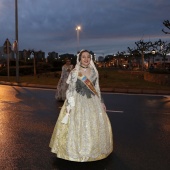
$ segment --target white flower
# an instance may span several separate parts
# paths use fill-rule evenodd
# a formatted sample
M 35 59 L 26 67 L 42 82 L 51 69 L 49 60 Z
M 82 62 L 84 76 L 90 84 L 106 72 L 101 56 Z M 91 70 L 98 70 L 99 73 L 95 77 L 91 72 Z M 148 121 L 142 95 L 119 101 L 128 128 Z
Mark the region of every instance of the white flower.
M 71 108 L 69 104 L 67 107 L 66 105 L 66 107 L 68 114 Z
M 75 106 L 75 101 L 73 97 L 69 97 L 68 100 L 68 102 L 72 108 L 73 107 Z
M 71 114 L 67 113 L 66 114 L 62 120 L 61 122 L 64 124 L 67 124 L 68 123 L 69 115 Z

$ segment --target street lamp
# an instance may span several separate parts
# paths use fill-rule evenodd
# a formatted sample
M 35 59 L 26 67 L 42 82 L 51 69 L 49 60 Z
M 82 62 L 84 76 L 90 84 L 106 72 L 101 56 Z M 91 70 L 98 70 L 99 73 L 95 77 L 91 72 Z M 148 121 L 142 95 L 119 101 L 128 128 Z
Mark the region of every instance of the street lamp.
M 15 44 L 17 48 L 16 52 L 15 50 L 16 54 L 16 81 L 19 82 L 19 53 L 18 49 L 19 51 L 18 42 L 18 0 L 15 0 L 15 32 L 16 42 L 15 40 L 16 43 Z
M 77 34 L 77 53 L 79 50 L 79 33 L 81 29 L 81 26 L 77 26 L 76 28 Z

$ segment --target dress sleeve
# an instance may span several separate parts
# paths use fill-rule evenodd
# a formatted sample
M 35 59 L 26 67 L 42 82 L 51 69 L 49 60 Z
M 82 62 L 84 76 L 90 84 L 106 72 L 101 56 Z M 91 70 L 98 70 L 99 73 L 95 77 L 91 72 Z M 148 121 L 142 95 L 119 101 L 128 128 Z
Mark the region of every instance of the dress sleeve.
M 69 123 L 68 122 L 69 116 L 72 109 L 75 105 L 75 85 L 77 80 L 76 79 L 77 75 L 75 70 L 72 70 L 70 73 L 66 82 L 69 85 L 66 92 L 66 114 L 61 122 L 65 124 Z
M 69 74 L 68 78 L 66 82 L 68 85 L 67 91 L 66 92 L 66 96 L 67 104 L 71 106 L 72 108 L 75 104 L 74 105 L 75 98 L 74 100 L 76 90 L 76 86 L 77 76 L 75 68 L 74 70 L 72 70 Z
M 65 66 L 62 66 L 61 79 L 64 77 L 65 71 Z

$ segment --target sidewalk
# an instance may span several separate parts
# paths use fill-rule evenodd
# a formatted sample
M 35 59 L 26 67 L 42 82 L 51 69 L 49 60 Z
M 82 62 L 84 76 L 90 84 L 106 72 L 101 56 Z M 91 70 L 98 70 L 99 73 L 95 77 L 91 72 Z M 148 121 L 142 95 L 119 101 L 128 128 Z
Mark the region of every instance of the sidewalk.
M 170 90 L 162 90 L 142 89 L 138 89 L 122 88 L 101 88 L 102 93 L 103 92 L 118 93 L 122 93 L 139 94 L 147 94 L 164 95 L 170 95 Z M 34 84 L 24 83 L 8 82 L 4 81 L 0 81 L 0 85 L 8 85 L 13 86 L 28 87 L 43 88 L 52 89 L 56 89 L 56 86 L 50 85 L 46 85 Z

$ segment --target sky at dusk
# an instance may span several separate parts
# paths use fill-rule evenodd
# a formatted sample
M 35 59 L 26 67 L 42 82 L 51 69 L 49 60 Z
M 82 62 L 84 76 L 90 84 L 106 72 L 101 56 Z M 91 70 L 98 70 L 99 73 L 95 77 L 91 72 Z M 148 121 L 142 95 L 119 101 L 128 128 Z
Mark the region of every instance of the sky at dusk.
M 68 53 L 75 54 L 78 48 L 77 41 L 77 33 L 75 29 L 77 25 L 81 25 L 82 28 L 79 39 L 80 40 L 79 49 L 86 49 L 92 51 L 98 55 L 116 54 L 119 51 L 127 51 L 127 47 L 135 48 L 135 42 L 142 39 L 145 41 L 155 41 L 159 39 L 170 42 L 170 35 L 164 34 L 161 30 L 166 29 L 163 24 L 163 20 L 170 20 L 169 10 L 170 12 L 170 0 L 126 0 L 122 1 L 118 0 L 46 0 L 18 0 L 18 24 L 19 46 L 19 50 L 27 49 L 41 50 L 45 52 L 47 57 L 48 52 L 56 51 L 60 54 Z M 0 46 L 2 46 L 7 37 L 12 44 L 15 39 L 15 0 L 0 0 Z

